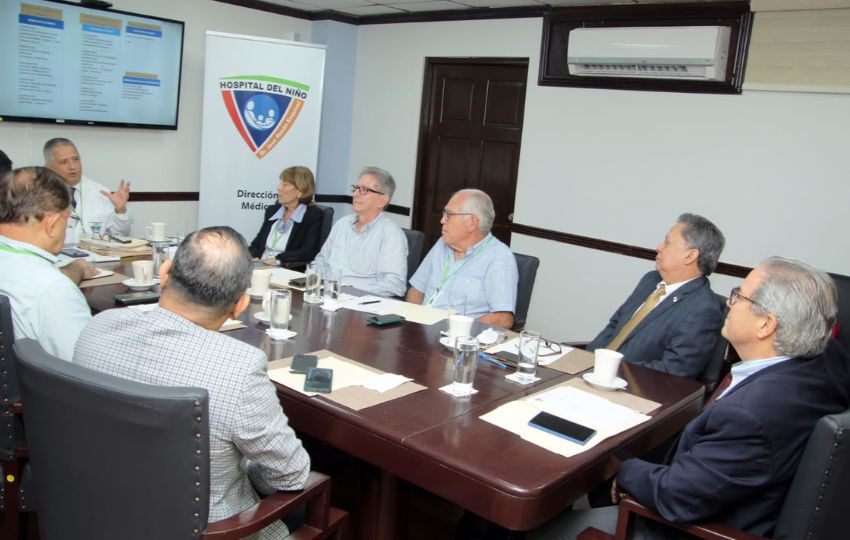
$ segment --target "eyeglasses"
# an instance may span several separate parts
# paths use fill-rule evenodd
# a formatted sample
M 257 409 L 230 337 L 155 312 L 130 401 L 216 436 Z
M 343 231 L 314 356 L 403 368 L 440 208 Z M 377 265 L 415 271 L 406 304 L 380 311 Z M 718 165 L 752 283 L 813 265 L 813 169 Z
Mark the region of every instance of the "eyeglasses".
M 731 306 L 737 303 L 738 300 L 741 299 L 748 301 L 753 304 L 760 307 L 760 308 L 765 309 L 764 307 L 754 300 L 740 293 L 740 287 L 736 287 L 731 290 L 729 297 L 729 305 Z
M 68 218 L 67 220 L 66 227 L 69 228 L 74 228 L 78 225 L 80 221 L 80 217 L 74 213 L 71 213 Z
M 445 210 L 443 210 L 442 215 L 442 219 L 446 219 L 447 220 L 454 216 L 469 216 L 473 215 L 472 213 L 464 212 L 452 212 Z
M 538 350 L 538 357 L 545 357 L 559 355 L 563 352 L 562 351 L 561 344 L 549 340 L 544 338 L 541 338 L 540 346 Z
M 350 185 L 353 194 L 354 193 L 359 192 L 360 195 L 366 195 L 369 193 L 374 193 L 380 195 L 385 195 L 385 193 L 375 190 L 366 186 L 360 185 Z

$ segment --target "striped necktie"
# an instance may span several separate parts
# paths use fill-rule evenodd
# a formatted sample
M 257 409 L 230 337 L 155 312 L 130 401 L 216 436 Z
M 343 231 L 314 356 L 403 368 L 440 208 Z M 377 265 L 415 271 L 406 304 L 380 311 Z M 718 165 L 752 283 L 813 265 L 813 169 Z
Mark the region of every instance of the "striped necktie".
M 660 299 L 665 293 L 665 284 L 662 283 L 654 292 L 649 295 L 643 304 L 632 316 L 606 348 L 612 350 L 617 350 L 623 342 L 640 322 L 645 318 L 658 303 Z

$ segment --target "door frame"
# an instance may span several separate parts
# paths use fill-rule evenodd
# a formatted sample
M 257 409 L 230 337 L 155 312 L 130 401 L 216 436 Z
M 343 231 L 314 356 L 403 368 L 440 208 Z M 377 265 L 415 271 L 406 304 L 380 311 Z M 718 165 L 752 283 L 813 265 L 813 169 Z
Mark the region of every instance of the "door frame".
M 420 203 L 424 198 L 421 192 L 426 184 L 421 177 L 425 168 L 427 159 L 425 152 L 427 141 L 433 126 L 430 121 L 432 110 L 434 106 L 434 96 L 430 91 L 434 79 L 435 65 L 484 65 L 529 66 L 529 58 L 523 57 L 468 57 L 464 58 L 442 57 L 426 57 L 425 60 L 421 108 L 420 112 L 419 131 L 414 182 L 414 198 L 412 202 L 411 229 L 422 230 L 419 222 L 424 218 Z M 513 226 L 512 220 L 509 226 L 512 232 Z M 425 246 L 426 253 L 430 246 Z

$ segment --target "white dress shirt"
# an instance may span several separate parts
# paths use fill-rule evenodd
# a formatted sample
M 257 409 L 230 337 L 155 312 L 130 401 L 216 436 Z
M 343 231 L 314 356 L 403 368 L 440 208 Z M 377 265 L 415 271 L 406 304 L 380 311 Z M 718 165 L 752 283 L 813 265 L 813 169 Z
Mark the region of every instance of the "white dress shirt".
M 15 339 L 31 338 L 37 341 L 48 353 L 68 361 L 72 359 L 75 344 L 80 334 L 91 318 L 91 312 L 79 288 L 54 266 L 59 258 L 31 244 L 0 236 L 0 292 L 10 298 Z
M 124 214 L 117 214 L 113 204 L 100 190 L 109 191 L 106 187 L 83 175 L 80 181 L 72 192 L 76 205 L 74 212 L 80 219 L 79 223 L 75 226 L 66 230 L 65 244 L 78 244 L 83 233 L 91 233 L 91 222 L 102 222 L 101 234 L 116 234 L 129 236 L 133 220 L 129 206 Z

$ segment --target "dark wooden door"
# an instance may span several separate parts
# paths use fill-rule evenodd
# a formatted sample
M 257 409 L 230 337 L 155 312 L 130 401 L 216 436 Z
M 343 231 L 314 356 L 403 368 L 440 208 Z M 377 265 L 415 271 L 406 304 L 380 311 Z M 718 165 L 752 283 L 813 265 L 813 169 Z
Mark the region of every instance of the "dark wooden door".
M 465 188 L 478 188 L 488 193 L 494 201 L 496 217 L 492 233 L 506 244 L 510 243 L 510 221 L 513 211 L 522 131 L 528 63 L 527 59 L 427 59 L 420 131 L 420 144 L 412 226 L 426 234 L 426 252 L 441 235 L 441 212 L 453 192 Z

